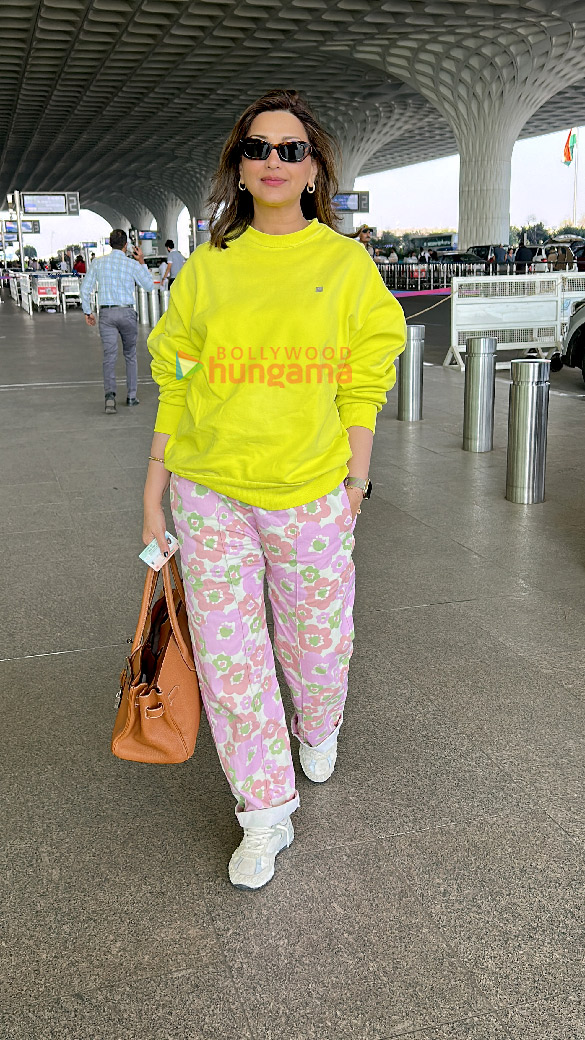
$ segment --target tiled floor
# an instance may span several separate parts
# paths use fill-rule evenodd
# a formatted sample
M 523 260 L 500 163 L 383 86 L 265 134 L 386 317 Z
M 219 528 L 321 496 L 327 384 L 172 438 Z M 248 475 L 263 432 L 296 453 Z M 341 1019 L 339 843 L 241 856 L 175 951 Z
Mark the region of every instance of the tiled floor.
M 583 1040 L 585 1036 L 585 547 L 585 400 L 551 396 L 547 502 L 526 508 L 504 501 L 507 385 L 498 379 L 496 449 L 486 456 L 461 452 L 463 376 L 439 367 L 425 368 L 425 422 L 411 426 L 397 422 L 395 394 L 379 420 L 373 467 L 375 494 L 358 521 L 356 646 L 350 674 L 350 693 L 336 773 L 325 786 L 312 785 L 300 774 L 295 844 L 279 858 L 274 882 L 254 895 L 236 891 L 227 882 L 226 864 L 241 835 L 205 723 L 191 762 L 163 769 L 119 762 L 108 751 L 118 679 L 141 594 L 141 494 L 156 402 L 141 335 L 139 408 L 104 417 L 100 344 L 78 314 L 26 316 L 8 301 L 1 304 L 0 472 L 3 543 L 2 661 L 7 938 L 2 948 L 3 1040 L 448 1040 Z

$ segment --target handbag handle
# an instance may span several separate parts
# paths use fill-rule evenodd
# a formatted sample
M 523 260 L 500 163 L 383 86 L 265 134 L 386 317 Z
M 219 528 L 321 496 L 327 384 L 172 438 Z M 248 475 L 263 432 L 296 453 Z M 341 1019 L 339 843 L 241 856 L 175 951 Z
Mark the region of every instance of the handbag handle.
M 194 672 L 194 667 L 192 651 L 187 647 L 177 619 L 170 576 L 170 570 L 172 570 L 175 583 L 180 598 L 185 608 L 184 588 L 180 578 L 176 562 L 172 556 L 170 561 L 164 564 L 161 570 L 168 614 L 172 629 L 179 651 L 184 662 L 190 670 Z
M 173 632 L 183 658 L 187 664 L 191 656 L 186 646 L 177 620 L 169 573 L 169 563 L 177 590 L 185 607 L 185 597 L 183 585 L 174 555 L 167 564 L 163 564 L 162 573 L 168 612 Z M 149 568 L 145 581 L 140 611 L 134 638 L 132 642 L 131 653 L 133 653 L 142 642 L 147 618 L 152 606 L 158 581 L 159 573 Z M 165 575 L 168 580 L 165 584 Z
M 151 607 L 158 579 L 158 573 L 149 568 L 146 577 L 139 616 L 135 633 L 131 648 L 131 654 L 135 651 L 142 641 L 147 618 Z

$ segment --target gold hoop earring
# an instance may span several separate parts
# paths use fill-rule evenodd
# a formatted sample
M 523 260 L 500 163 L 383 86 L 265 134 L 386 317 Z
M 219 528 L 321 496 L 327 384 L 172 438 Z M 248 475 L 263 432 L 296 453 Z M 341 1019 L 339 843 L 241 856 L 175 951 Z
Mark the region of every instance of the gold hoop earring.
M 313 194 L 315 191 L 315 184 L 311 185 L 313 186 L 307 185 L 306 189 L 309 194 Z
M 239 190 L 243 192 L 247 190 L 246 186 L 240 179 L 238 186 Z

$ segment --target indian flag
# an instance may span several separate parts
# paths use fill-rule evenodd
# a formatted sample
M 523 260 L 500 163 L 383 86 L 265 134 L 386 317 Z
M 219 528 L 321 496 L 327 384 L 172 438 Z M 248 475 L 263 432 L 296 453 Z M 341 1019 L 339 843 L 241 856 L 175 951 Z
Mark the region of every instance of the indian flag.
M 570 165 L 573 160 L 575 147 L 577 142 L 577 136 L 575 131 L 572 128 L 570 131 L 564 147 L 563 159 L 564 165 Z
M 194 371 L 202 367 L 201 363 L 196 359 L 180 351 L 176 351 L 176 375 L 177 381 L 189 375 Z

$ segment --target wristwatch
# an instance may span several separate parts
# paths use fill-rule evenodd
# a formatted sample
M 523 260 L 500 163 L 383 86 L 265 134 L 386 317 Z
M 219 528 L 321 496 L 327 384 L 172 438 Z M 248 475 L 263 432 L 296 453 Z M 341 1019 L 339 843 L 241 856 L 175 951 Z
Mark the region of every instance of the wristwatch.
M 367 499 L 371 498 L 372 484 L 371 480 L 365 479 L 355 478 L 348 476 L 343 481 L 345 488 L 359 488 L 362 492 L 363 499 Z

